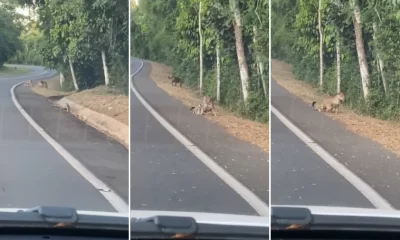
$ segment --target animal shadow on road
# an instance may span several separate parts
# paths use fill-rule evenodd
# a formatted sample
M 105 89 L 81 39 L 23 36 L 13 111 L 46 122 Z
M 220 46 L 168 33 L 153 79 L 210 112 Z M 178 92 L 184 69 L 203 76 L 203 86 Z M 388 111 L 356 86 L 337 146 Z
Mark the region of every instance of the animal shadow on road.
M 50 96 L 46 98 L 51 102 L 56 102 L 65 97 L 69 95 L 70 94 L 64 94 L 66 95 L 62 95 Z

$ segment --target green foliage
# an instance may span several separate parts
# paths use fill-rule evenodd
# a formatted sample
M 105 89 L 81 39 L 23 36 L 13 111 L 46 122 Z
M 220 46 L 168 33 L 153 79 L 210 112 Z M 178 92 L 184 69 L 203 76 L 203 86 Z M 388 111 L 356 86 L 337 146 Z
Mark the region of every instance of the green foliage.
M 20 38 L 22 45 L 10 62 L 40 65 L 56 69 L 65 75 L 65 89 L 69 89 L 73 84 L 68 60 L 71 59 L 80 89 L 91 88 L 105 83 L 104 76 L 104 71 L 102 63 L 101 50 L 105 51 L 111 86 L 118 88 L 128 95 L 129 49 L 128 45 L 129 34 L 128 30 L 129 16 L 129 5 L 127 1 L 102 0 L 73 0 L 67 1 L 59 0 L 43 1 L 21 0 L 8 0 L 14 2 L 15 6 L 25 6 L 30 8 L 38 15 L 38 20 L 32 20 L 25 25 Z
M 269 37 L 268 33 L 269 27 L 268 0 L 246 1 L 238 1 L 242 20 L 243 42 L 250 75 L 250 95 L 247 104 L 243 103 L 241 84 L 235 42 L 235 37 L 233 25 L 233 18 L 228 0 L 221 1 L 205 0 L 154 0 L 152 1 L 140 1 L 139 5 L 131 11 L 131 52 L 132 56 L 164 63 L 172 67 L 175 75 L 183 78 L 186 85 L 198 90 L 199 85 L 200 65 L 200 42 L 198 28 L 199 1 L 201 1 L 201 26 L 203 37 L 203 94 L 216 98 L 217 92 L 217 72 L 216 45 L 220 45 L 221 67 L 221 94 L 220 105 L 231 111 L 248 118 L 263 122 L 268 121 L 268 98 L 265 94 L 260 83 L 260 76 L 257 71 L 255 53 L 259 53 L 264 69 L 264 77 L 268 83 L 268 63 Z M 257 44 L 254 44 L 253 25 L 257 28 Z
M 21 47 L 21 43 L 18 37 L 20 33 L 19 27 L 16 23 L 16 17 L 4 8 L 0 8 L 0 67 L 12 57 L 17 51 Z
M 43 58 L 41 54 L 41 49 L 45 47 L 45 42 L 42 34 L 38 28 L 36 22 L 31 22 L 26 28 L 26 30 L 22 31 L 19 37 L 20 41 L 22 42 L 21 47 L 16 53 L 8 62 L 13 63 L 26 64 L 39 65 L 43 65 Z
M 398 33 L 400 29 L 400 5 L 391 1 L 359 1 L 361 11 L 362 27 L 362 36 L 367 59 L 371 83 L 368 98 L 364 99 L 362 89 L 360 71 L 355 44 L 355 35 L 353 21 L 353 9 L 349 1 L 338 0 L 334 1 L 323 0 L 322 23 L 324 39 L 324 84 L 323 89 L 325 93 L 332 94 L 337 92 L 336 61 L 336 43 L 341 42 L 341 90 L 345 93 L 346 99 L 345 104 L 359 113 L 366 114 L 377 118 L 399 120 L 400 107 L 399 103 L 400 95 L 400 61 L 397 57 L 400 53 L 400 47 Z M 319 79 L 319 38 L 317 17 L 318 1 L 304 0 L 272 0 L 272 7 L 272 50 L 272 57 L 283 60 L 293 65 L 293 72 L 296 78 L 310 83 L 317 87 Z M 384 74 L 388 87 L 386 93 L 383 86 L 382 76 L 377 67 L 378 52 L 384 63 Z M 373 26 L 374 22 L 376 26 L 376 42 L 373 38 L 374 31 Z

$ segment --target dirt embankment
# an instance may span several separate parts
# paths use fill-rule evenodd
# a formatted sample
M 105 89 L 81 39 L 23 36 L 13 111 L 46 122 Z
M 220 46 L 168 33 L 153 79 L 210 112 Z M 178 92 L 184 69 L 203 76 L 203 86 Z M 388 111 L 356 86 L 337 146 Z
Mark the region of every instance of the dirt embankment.
M 369 138 L 382 145 L 400 156 L 400 123 L 381 120 L 366 116 L 359 115 L 349 109 L 343 107 L 340 114 L 328 113 L 323 113 L 328 115 L 332 118 L 344 124 L 346 128 L 364 137 Z M 272 64 L 271 66 L 273 79 L 280 85 L 289 91 L 289 92 L 298 97 L 308 104 L 311 104 L 312 101 L 320 101 L 324 96 L 319 95 L 316 90 L 309 84 L 295 79 L 292 73 L 292 69 L 291 65 L 285 63 L 277 60 L 272 60 Z
M 216 123 L 225 129 L 229 133 L 234 136 L 257 146 L 267 152 L 269 151 L 269 129 L 268 124 L 264 124 L 245 119 L 235 115 L 225 110 L 220 107 L 216 106 L 218 113 L 217 117 L 206 115 L 204 116 L 211 121 Z M 151 79 L 153 79 L 157 85 L 171 96 L 179 100 L 188 107 L 196 106 L 202 102 L 201 97 L 191 89 L 185 87 L 181 88 L 172 86 L 171 82 L 168 78 L 172 71 L 171 68 L 162 64 L 150 61 L 152 70 L 150 74 Z
M 57 76 L 45 81 L 49 82 L 48 83 L 48 89 L 42 88 L 37 85 L 33 86 L 33 91 L 41 95 L 46 97 L 59 96 L 63 96 L 79 105 L 83 106 L 99 113 L 104 114 L 121 122 L 129 126 L 129 97 L 119 93 L 118 91 L 101 86 L 91 89 L 82 91 L 77 93 L 73 92 L 64 92 L 60 90 L 59 77 Z

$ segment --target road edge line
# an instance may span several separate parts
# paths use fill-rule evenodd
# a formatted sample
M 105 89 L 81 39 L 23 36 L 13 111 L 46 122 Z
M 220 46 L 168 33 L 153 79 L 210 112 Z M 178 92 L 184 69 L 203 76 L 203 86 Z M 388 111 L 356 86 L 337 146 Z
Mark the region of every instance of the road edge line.
M 188 139 L 174 127 L 153 108 L 147 102 L 136 89 L 132 81 L 132 77 L 136 74 L 142 69 L 144 64 L 143 61 L 139 60 L 142 63 L 140 67 L 136 72 L 131 75 L 130 84 L 132 90 L 136 96 L 143 105 L 164 128 L 182 144 L 210 169 L 215 174 L 229 186 L 237 193 L 261 216 L 269 216 L 269 209 L 268 205 L 249 189 L 236 179 L 229 173 L 221 167 L 199 148 Z
M 15 88 L 23 84 L 25 82 L 21 82 L 14 85 L 11 89 L 11 95 L 13 102 L 15 106 L 33 128 L 54 148 L 74 169 L 97 189 L 114 208 L 119 212 L 124 213 L 128 213 L 129 208 L 125 201 L 114 192 L 103 182 L 99 179 L 78 160 L 73 156 L 63 147 L 55 140 L 38 124 L 36 122 L 23 108 L 20 104 L 15 94 Z
M 384 198 L 374 189 L 368 184 L 349 169 L 338 160 L 325 150 L 322 146 L 317 143 L 310 137 L 294 124 L 287 118 L 278 110 L 271 104 L 270 105 L 271 111 L 282 123 L 314 152 L 323 160 L 337 172 L 342 176 L 373 204 L 376 208 L 381 209 L 385 209 L 394 210 L 390 203 Z

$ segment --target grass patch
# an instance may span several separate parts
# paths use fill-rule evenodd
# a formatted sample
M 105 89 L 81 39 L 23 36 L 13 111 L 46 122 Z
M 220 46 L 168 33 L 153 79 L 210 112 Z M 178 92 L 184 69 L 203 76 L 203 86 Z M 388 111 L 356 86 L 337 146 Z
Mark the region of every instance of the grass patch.
M 0 67 L 0 77 L 9 77 L 21 75 L 31 72 L 31 69 L 23 67 L 20 67 L 5 65 L 1 66 Z

